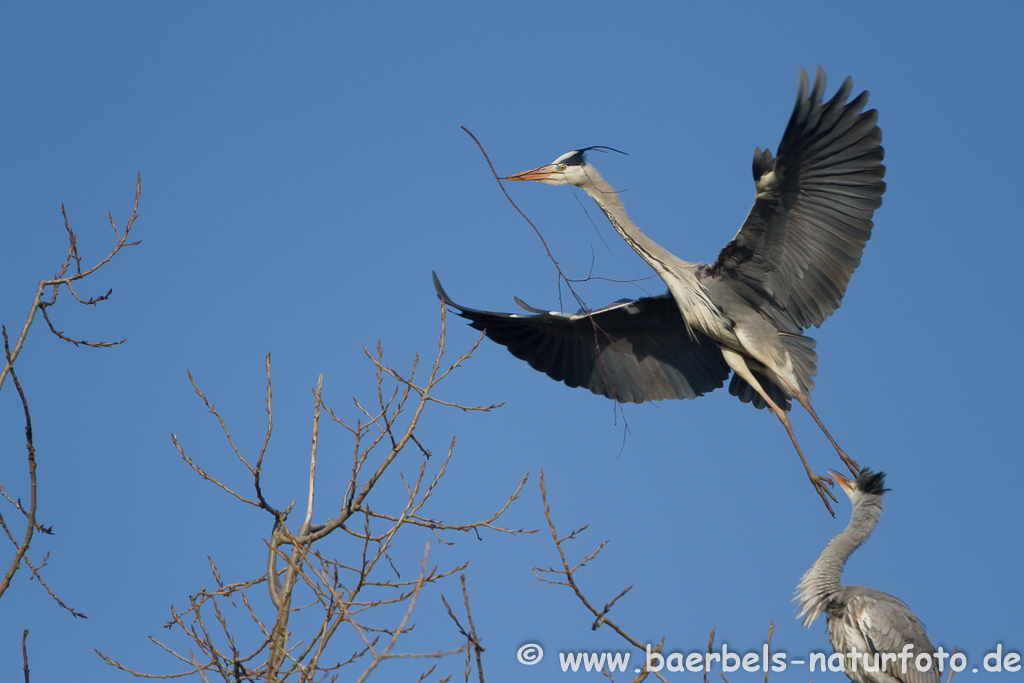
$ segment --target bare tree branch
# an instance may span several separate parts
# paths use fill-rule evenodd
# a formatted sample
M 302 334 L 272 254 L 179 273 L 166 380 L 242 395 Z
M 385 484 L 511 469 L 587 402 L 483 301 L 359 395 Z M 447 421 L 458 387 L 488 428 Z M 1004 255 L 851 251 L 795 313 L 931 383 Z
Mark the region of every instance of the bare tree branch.
M 27 520 L 27 527 L 24 535 L 20 543 L 16 543 L 17 548 L 9 568 L 0 582 L 0 598 L 5 593 L 27 552 L 36 529 L 37 495 L 37 482 L 35 452 L 29 408 L 26 396 L 13 368 L 13 361 L 6 327 L 2 327 L 5 355 L 11 376 L 22 403 L 25 420 L 25 432 L 30 488 L 30 499 L 29 508 L 26 514 Z M 4 522 L 3 528 L 13 543 L 14 539 Z M 0 522 L 3 522 L 1 515 Z
M 42 311 L 52 332 L 57 336 L 73 344 L 100 347 L 106 347 L 123 343 L 124 339 L 112 342 L 95 342 L 73 339 L 56 330 L 50 321 L 45 309 L 55 304 L 61 286 L 66 286 L 78 302 L 87 305 L 94 305 L 109 298 L 111 291 L 97 297 L 86 299 L 79 296 L 73 289 L 73 283 L 89 276 L 111 261 L 122 248 L 139 245 L 140 241 L 130 242 L 126 241 L 138 215 L 138 204 L 141 193 L 141 175 L 137 175 L 137 179 L 133 210 L 122 235 L 117 229 L 110 215 L 110 220 L 118 241 L 107 256 L 90 268 L 83 271 L 77 249 L 77 239 L 68 222 L 67 216 L 63 205 L 62 210 L 69 239 L 68 255 L 54 278 L 40 281 L 29 312 L 22 329 L 0 372 L 0 389 L 21 351 L 37 311 Z M 47 301 L 42 300 L 47 286 L 51 288 L 51 298 Z M 72 260 L 75 262 L 75 273 L 68 275 Z
M 0 390 L 9 374 L 19 396 L 24 413 L 29 497 L 27 510 L 20 498 L 13 498 L 0 481 L 0 495 L 26 518 L 26 530 L 19 541 L 0 512 L 0 526 L 15 549 L 10 565 L 0 582 L 0 599 L 5 594 L 23 562 L 30 568 L 32 575 L 57 604 L 76 618 L 86 618 L 83 614 L 64 603 L 39 572 L 48 562 L 50 555 L 46 554 L 38 566 L 30 560 L 28 552 L 36 531 L 45 534 L 52 534 L 52 528 L 38 523 L 38 485 L 36 452 L 33 437 L 32 421 L 27 396 L 15 370 L 15 363 L 24 345 L 37 312 L 41 311 L 44 319 L 54 335 L 76 345 L 107 347 L 123 343 L 124 339 L 112 342 L 95 342 L 73 338 L 56 329 L 46 309 L 55 305 L 62 286 L 67 288 L 73 298 L 81 304 L 94 306 L 111 297 L 112 289 L 99 296 L 87 298 L 76 293 L 75 283 L 91 275 L 104 266 L 125 246 L 133 246 L 139 243 L 126 241 L 138 214 L 138 204 L 141 191 L 141 174 L 137 178 L 133 210 L 122 235 L 109 215 L 117 240 L 115 245 L 107 256 L 85 271 L 78 251 L 77 238 L 70 225 L 65 208 L 60 206 L 68 239 L 68 253 L 54 278 L 39 281 L 28 315 L 12 348 L 6 325 L 0 325 L 4 344 L 4 362 L 0 372 Z M 30 673 L 27 646 L 28 630 L 24 630 L 22 640 L 24 682 L 29 683 Z M 51 290 L 49 300 L 43 300 L 48 286 Z
M 625 640 L 639 650 L 646 652 L 646 645 L 628 633 L 608 617 L 608 613 L 617 600 L 627 593 L 633 586 L 628 587 L 607 603 L 602 610 L 598 610 L 586 597 L 576 581 L 575 573 L 597 557 L 608 541 L 601 542 L 596 549 L 575 565 L 570 567 L 563 545 L 567 541 L 572 540 L 590 525 L 586 525 L 560 538 L 553 521 L 548 503 L 543 468 L 540 473 L 540 486 L 545 516 L 561 562 L 561 569 L 534 567 L 534 574 L 542 582 L 571 587 L 580 602 L 594 615 L 595 620 L 592 626 L 595 630 L 605 623 Z M 650 673 L 654 673 L 659 680 L 665 681 L 660 672 L 650 672 L 645 667 L 634 681 L 642 681 Z M 664 642 L 664 637 L 653 652 L 660 652 Z M 548 575 L 560 576 L 562 579 L 550 579 Z
M 30 675 L 29 662 L 27 648 L 27 637 L 29 633 L 28 628 L 23 631 L 22 643 L 23 665 L 24 679 L 25 683 L 30 683 Z
M 432 457 L 430 447 L 415 435 L 427 405 L 434 404 L 464 410 L 490 410 L 497 406 L 471 406 L 435 398 L 437 385 L 467 360 L 476 345 L 449 364 L 445 363 L 444 307 L 436 356 L 422 379 L 417 380 L 418 355 L 407 373 L 386 365 L 380 342 L 372 353 L 365 349 L 378 384 L 372 404 L 353 399 L 355 420 L 336 414 L 324 401 L 323 375 L 315 386 L 305 514 L 295 528 L 288 525 L 291 504 L 281 513 L 264 498 L 260 477 L 273 430 L 272 391 L 269 353 L 266 359 L 267 388 L 266 399 L 267 423 L 259 452 L 251 456 L 240 449 L 220 412 L 189 373 L 194 391 L 218 422 L 233 460 L 242 466 L 242 485 L 214 475 L 186 451 L 175 434 L 172 443 L 191 470 L 242 503 L 267 511 L 274 521 L 267 543 L 266 574 L 244 581 L 225 582 L 211 558 L 210 565 L 217 586 L 194 593 L 184 611 L 173 610 L 167 626 L 188 644 L 185 649 L 151 639 L 185 668 L 177 674 L 143 674 L 100 652 L 106 663 L 135 675 L 166 678 L 194 674 L 205 680 L 321 681 L 337 679 L 343 667 L 362 666 L 356 680 L 365 680 L 390 660 L 440 659 L 465 653 L 464 677 L 467 683 L 474 667 L 483 682 L 483 643 L 471 616 L 464 561 L 453 568 L 428 565 L 431 539 L 452 546 L 451 534 L 492 532 L 513 535 L 537 530 L 500 526 L 499 520 L 519 497 L 529 476 L 524 476 L 498 510 L 475 522 L 450 522 L 430 516 L 428 508 L 453 460 L 455 439 L 449 440 L 444 458 Z M 465 622 L 444 602 L 462 643 L 425 652 L 400 652 L 404 636 L 416 629 L 412 617 L 425 590 L 461 573 Z M 327 496 L 337 495 L 334 515 L 320 523 L 315 520 L 318 465 L 323 459 L 342 456 L 351 464 L 344 487 L 332 481 Z M 321 416 L 325 413 L 353 439 L 352 456 L 326 452 L 321 447 Z M 417 572 L 408 578 L 404 557 L 413 533 L 428 536 Z M 270 608 L 251 602 L 249 592 L 265 583 Z M 339 529 L 330 556 L 318 544 Z M 436 665 L 431 665 L 419 680 L 432 677 Z M 243 488 L 252 485 L 254 497 Z

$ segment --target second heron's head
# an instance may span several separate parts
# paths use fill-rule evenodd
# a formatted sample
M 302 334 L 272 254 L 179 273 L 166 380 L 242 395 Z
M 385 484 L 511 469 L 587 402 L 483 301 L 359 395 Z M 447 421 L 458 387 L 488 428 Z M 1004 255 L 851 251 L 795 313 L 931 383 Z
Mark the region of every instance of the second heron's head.
M 891 489 L 884 488 L 885 472 L 873 473 L 870 469 L 864 468 L 855 481 L 848 478 L 837 472 L 830 470 L 830 474 L 855 504 L 861 498 L 869 496 L 880 496 Z

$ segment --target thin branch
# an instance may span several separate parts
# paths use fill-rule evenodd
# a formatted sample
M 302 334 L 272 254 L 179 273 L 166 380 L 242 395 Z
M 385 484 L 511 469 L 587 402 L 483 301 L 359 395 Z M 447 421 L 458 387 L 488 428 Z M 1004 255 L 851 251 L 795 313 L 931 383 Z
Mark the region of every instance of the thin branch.
M 409 605 L 401 622 L 395 631 L 391 639 L 379 655 L 375 653 L 373 660 L 358 679 L 356 683 L 363 683 L 380 662 L 386 657 L 397 641 L 401 634 L 405 631 L 405 627 L 416 605 L 421 588 L 422 589 L 427 560 L 429 555 L 430 545 L 429 541 L 427 541 L 421 564 L 419 577 L 410 600 Z
M 471 657 L 475 653 L 479 682 L 484 683 L 484 677 L 482 665 L 482 653 L 485 649 L 481 644 L 474 625 L 470 609 L 465 574 L 461 574 L 460 579 L 467 618 L 469 625 L 469 630 L 464 629 L 442 593 L 441 598 L 449 616 L 453 621 L 460 632 L 467 640 L 467 663 L 465 673 L 465 679 L 467 682 L 471 671 Z
M 589 315 L 592 311 L 580 295 L 575 290 L 572 283 L 581 281 L 568 278 L 561 269 L 559 263 L 552 254 L 545 239 L 537 226 L 533 222 L 512 199 L 501 182 L 504 178 L 498 176 L 487 154 L 479 140 L 464 126 L 460 127 L 474 140 L 488 164 L 491 171 L 502 192 L 509 202 L 531 227 L 541 241 L 549 259 L 555 267 L 558 274 L 559 301 L 561 302 L 561 284 L 563 280 L 582 311 Z M 595 349 L 598 358 L 600 358 L 600 338 L 606 338 L 614 342 L 615 338 L 603 330 L 594 318 L 590 315 L 590 321 L 593 328 Z M 625 413 L 622 403 L 616 394 L 615 410 L 622 415 L 625 424 Z M 599 363 L 599 368 L 614 389 L 614 383 L 604 365 Z
M 548 522 L 550 531 L 561 561 L 562 569 L 542 569 L 535 567 L 534 572 L 538 579 L 544 582 L 571 587 L 578 599 L 596 617 L 592 627 L 596 629 L 605 623 L 628 642 L 639 650 L 646 651 L 646 645 L 626 632 L 617 624 L 608 617 L 608 612 L 617 601 L 630 590 L 631 586 L 622 591 L 605 605 L 604 609 L 598 610 L 586 597 L 580 588 L 574 576 L 575 572 L 597 557 L 608 541 L 602 542 L 595 550 L 574 566 L 570 567 L 563 548 L 563 543 L 574 538 L 589 526 L 587 524 L 564 537 L 559 538 L 548 503 L 543 468 L 540 472 L 540 486 L 545 517 Z M 642 681 L 648 673 L 653 673 L 661 682 L 666 680 L 660 672 L 650 672 L 645 668 L 635 680 Z M 565 581 L 548 579 L 540 575 L 547 573 L 561 575 Z M 665 639 L 663 638 L 656 651 L 660 652 Z
M 37 496 L 37 481 L 35 453 L 30 412 L 26 396 L 13 368 L 13 359 L 6 327 L 2 326 L 5 356 L 12 379 L 22 403 L 25 419 L 25 434 L 30 485 L 30 498 L 29 509 L 26 515 L 27 519 L 27 527 L 22 541 L 18 546 L 11 564 L 0 583 L 0 598 L 5 593 L 20 565 L 28 550 L 36 528 Z
M 108 297 L 110 292 L 94 299 L 83 299 L 73 292 L 72 286 L 73 282 L 86 278 L 108 263 L 124 247 L 137 246 L 140 242 L 127 242 L 128 237 L 134 223 L 138 216 L 138 205 L 141 192 L 141 174 L 138 174 L 133 210 L 122 235 L 114 228 L 118 241 L 106 257 L 87 270 L 82 271 L 77 249 L 77 238 L 68 223 L 66 213 L 62 204 L 62 212 L 69 237 L 69 252 L 57 276 L 52 279 L 40 281 L 21 332 L 3 367 L 0 371 L 0 389 L 21 351 L 37 311 L 43 310 L 46 318 L 45 308 L 53 305 L 56 301 L 59 289 L 63 285 L 68 287 L 72 294 L 81 304 L 94 305 Z M 77 345 L 81 344 L 98 347 L 112 346 L 122 342 L 94 342 L 72 339 L 57 331 L 47 317 L 50 330 L 59 337 Z M 50 301 L 42 301 L 46 287 L 53 287 Z M 65 275 L 73 259 L 76 263 L 76 272 L 69 276 Z
M 322 402 L 321 396 L 323 380 L 323 375 L 320 373 L 317 386 L 314 392 L 315 399 L 309 476 L 308 499 L 307 509 L 305 519 L 299 533 L 303 535 L 308 532 L 311 522 L 313 511 L 315 487 L 316 466 L 316 462 L 319 427 L 320 413 Z
M 708 646 L 707 649 L 707 655 L 712 655 L 716 629 L 713 627 L 710 633 Z M 702 683 L 707 683 L 707 675 L 709 672 L 710 658 L 706 656 L 703 675 L 702 679 Z M 722 676 L 721 672 L 718 673 Z
M 30 676 L 29 661 L 27 649 L 27 637 L 29 633 L 28 628 L 23 631 L 22 643 L 23 665 L 24 679 L 25 683 L 30 683 Z
M 69 612 L 73 617 L 85 619 L 88 618 L 84 613 L 79 612 L 62 601 L 56 593 L 47 583 L 42 577 L 39 570 L 48 562 L 49 553 L 44 558 L 43 563 L 37 568 L 28 555 L 24 556 L 24 561 L 29 567 L 32 572 L 33 576 L 57 604 L 63 609 Z
M 540 486 L 545 517 L 549 524 L 549 528 L 559 554 L 563 569 L 559 573 L 565 576 L 565 585 L 570 586 L 583 604 L 592 612 L 599 622 L 607 624 L 626 640 L 639 649 L 645 649 L 645 645 L 628 634 L 607 617 L 606 613 L 595 608 L 584 595 L 577 584 L 573 575 L 576 570 L 584 566 L 586 562 L 596 557 L 607 541 L 603 542 L 594 552 L 574 567 L 570 568 L 562 546 L 563 542 L 575 536 L 581 529 L 562 539 L 558 537 L 548 504 L 543 469 L 540 470 Z M 535 568 L 535 571 L 553 571 L 551 570 L 539 570 Z
M 455 439 L 450 440 L 444 459 L 431 457 L 431 448 L 414 434 L 427 404 L 438 403 L 465 410 L 473 408 L 433 398 L 438 383 L 470 356 L 471 349 L 446 366 L 444 308 L 436 356 L 424 379 L 417 381 L 418 355 L 406 375 L 384 364 L 382 345 L 378 342 L 375 353 L 366 350 L 377 380 L 376 405 L 353 402 L 362 417 L 353 424 L 344 422 L 322 401 L 323 377 L 319 378 L 314 393 L 313 426 L 305 516 L 294 532 L 286 523 L 294 501 L 283 513 L 277 513 L 268 543 L 267 573 L 248 582 L 226 583 L 211 559 L 210 564 L 216 586 L 191 596 L 187 610 L 173 612 L 168 626 L 185 637 L 191 649 L 177 651 L 155 639 L 151 639 L 202 679 L 220 677 L 227 681 L 253 680 L 306 682 L 337 679 L 340 667 L 363 661 L 362 681 L 386 659 L 440 658 L 465 652 L 467 683 L 474 661 L 481 681 L 483 648 L 471 614 L 465 575 L 461 577 L 467 627 L 455 620 L 465 642 L 457 648 L 408 653 L 395 652 L 397 641 L 416 627 L 411 618 L 425 587 L 464 572 L 466 561 L 453 568 L 428 567 L 429 540 L 416 576 L 404 579 L 405 568 L 397 559 L 397 536 L 402 529 L 424 529 L 446 544 L 443 533 L 487 529 L 510 534 L 536 532 L 532 529 L 507 529 L 496 523 L 519 496 L 529 476 L 525 476 L 497 512 L 478 522 L 455 524 L 431 518 L 425 511 L 453 459 Z M 351 434 L 355 440 L 348 486 L 335 494 L 345 505 L 325 524 L 313 524 L 317 464 L 321 457 L 319 424 L 322 409 Z M 237 487 L 215 477 L 186 454 L 175 436 L 172 441 L 193 472 L 245 503 L 273 511 L 261 492 L 260 474 L 273 425 L 270 355 L 266 359 L 267 389 L 267 428 L 254 467 L 236 446 L 227 422 L 189 374 L 194 390 L 219 423 L 233 453 L 252 480 L 258 502 L 243 495 Z M 412 443 L 416 473 L 397 472 L 406 497 L 398 509 L 369 510 L 371 499 L 391 499 L 373 495 L 407 445 Z M 361 644 L 346 660 L 323 664 L 329 641 L 346 625 Z M 258 635 L 259 647 L 243 657 L 237 644 L 244 642 L 233 626 L 229 609 L 242 610 Z M 313 544 L 340 528 L 347 532 L 339 536 L 348 550 L 341 560 L 325 557 Z M 266 580 L 274 613 L 264 618 L 245 591 Z M 397 625 L 380 625 L 376 616 L 402 603 L 404 614 Z M 290 623 L 309 625 L 308 617 L 291 620 L 292 613 L 316 614 L 311 631 L 292 634 Z M 111 665 L 130 672 L 121 662 L 100 654 Z M 424 681 L 434 671 L 433 667 L 419 678 Z
M 272 395 L 271 368 L 271 355 L 268 351 L 265 361 L 265 369 L 267 377 L 267 393 L 266 397 L 267 423 L 267 427 L 264 440 L 252 472 L 254 479 L 254 485 L 258 500 L 263 508 L 268 510 L 274 512 L 276 517 L 280 518 L 280 514 L 275 511 L 266 501 L 263 495 L 261 484 L 261 478 L 262 464 L 271 436 L 273 429 Z
M 502 178 L 498 176 L 487 154 L 479 140 L 464 126 L 460 127 L 474 140 L 488 164 L 491 171 L 502 192 L 516 210 L 533 229 L 542 243 L 548 257 L 555 267 L 561 279 L 565 282 L 567 287 L 580 306 L 589 311 L 583 300 L 575 291 L 570 281 L 560 268 L 560 265 L 551 252 L 549 247 L 545 239 L 537 227 L 518 206 L 512 199 L 501 182 Z
M 180 444 L 176 435 L 172 433 L 171 436 L 173 444 L 186 463 L 202 478 L 214 484 L 242 502 L 257 507 L 262 507 L 260 503 L 243 496 L 227 486 L 215 477 L 209 474 L 197 464 L 185 453 L 184 449 Z

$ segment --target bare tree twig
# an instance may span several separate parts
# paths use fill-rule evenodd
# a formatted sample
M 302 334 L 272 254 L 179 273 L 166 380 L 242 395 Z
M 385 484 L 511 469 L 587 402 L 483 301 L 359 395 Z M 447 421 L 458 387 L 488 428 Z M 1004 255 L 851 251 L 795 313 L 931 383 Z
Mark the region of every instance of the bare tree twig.
M 30 498 L 29 509 L 26 515 L 27 519 L 27 527 L 22 540 L 17 546 L 16 552 L 9 568 L 0 582 L 0 598 L 5 593 L 30 546 L 36 527 L 37 499 L 37 483 L 35 449 L 33 443 L 33 437 L 31 419 L 27 398 L 13 368 L 13 361 L 6 327 L 2 327 L 5 355 L 12 379 L 23 406 L 25 422 L 25 432 L 30 488 Z
M 262 576 L 244 581 L 226 581 L 210 559 L 215 586 L 195 592 L 184 611 L 173 610 L 167 626 L 188 643 L 187 649 L 152 640 L 186 668 L 181 673 L 144 676 L 166 678 L 188 675 L 226 680 L 304 681 L 335 680 L 341 669 L 359 663 L 362 681 L 389 660 L 439 659 L 465 653 L 467 682 L 474 662 L 481 682 L 483 645 L 471 615 L 465 573 L 461 577 L 466 628 L 444 602 L 463 641 L 461 645 L 422 652 L 399 652 L 399 641 L 416 628 L 411 618 L 425 589 L 465 571 L 467 562 L 444 568 L 428 565 L 430 537 L 414 577 L 402 578 L 407 571 L 397 551 L 400 537 L 423 532 L 446 545 L 454 544 L 446 535 L 489 530 L 502 534 L 534 533 L 536 529 L 506 528 L 498 522 L 519 497 L 529 476 L 524 476 L 501 507 L 476 522 L 449 522 L 430 515 L 427 508 L 453 460 L 455 439 L 451 438 L 444 458 L 433 457 L 427 443 L 415 433 L 427 405 L 434 404 L 464 410 L 489 410 L 497 406 L 470 406 L 434 398 L 437 385 L 468 358 L 476 345 L 446 365 L 444 308 L 436 358 L 417 380 L 418 356 L 407 373 L 385 365 L 381 343 L 373 353 L 366 351 L 377 381 L 376 406 L 352 399 L 358 420 L 345 420 L 324 403 L 322 375 L 315 388 L 305 516 L 295 529 L 287 525 L 291 506 L 279 513 L 263 496 L 261 474 L 273 429 L 272 390 L 269 353 L 266 359 L 267 388 L 266 397 L 267 425 L 258 454 L 253 457 L 239 449 L 224 417 L 190 374 L 193 390 L 217 421 L 235 461 L 255 490 L 255 497 L 227 479 L 218 478 L 187 453 L 173 434 L 173 443 L 190 469 L 243 503 L 268 511 L 275 520 L 267 545 L 267 570 Z M 338 492 L 340 507 L 326 522 L 316 523 L 314 502 L 320 461 L 336 455 L 323 450 L 320 420 L 323 411 L 346 430 L 354 442 L 347 485 L 326 490 Z M 248 592 L 266 582 L 271 609 L 251 601 Z M 346 533 L 335 536 L 340 555 L 328 556 L 318 543 L 339 529 Z M 100 652 L 106 663 L 137 676 L 143 674 Z M 340 647 L 346 652 L 332 663 L 327 658 Z M 248 626 L 242 631 L 234 615 L 240 612 Z M 433 664 L 418 680 L 424 680 L 436 670 Z
M 540 486 L 545 516 L 560 559 L 561 569 L 534 567 L 534 575 L 543 582 L 570 587 L 580 601 L 596 618 L 591 628 L 596 629 L 605 623 L 634 647 L 646 653 L 647 646 L 631 635 L 608 617 L 608 613 L 615 603 L 633 587 L 628 587 L 607 603 L 603 609 L 597 609 L 584 594 L 575 578 L 575 573 L 596 558 L 608 541 L 603 542 L 592 552 L 574 566 L 570 566 L 563 547 L 565 542 L 573 539 L 590 525 L 585 525 L 563 537 L 558 536 L 548 503 L 543 468 L 540 473 Z M 649 671 L 646 665 L 634 681 L 643 681 L 649 673 L 653 673 L 661 681 L 666 681 L 660 672 Z M 664 642 L 664 638 L 652 652 L 660 652 Z M 544 575 L 558 575 L 563 579 L 549 579 Z
M 767 648 L 767 657 L 770 661 L 771 651 L 771 641 L 774 630 L 774 621 L 772 620 L 769 627 L 768 634 L 766 642 Z M 768 678 L 770 667 L 766 666 L 765 669 L 764 683 L 768 683 Z
M 516 210 L 533 229 L 542 243 L 548 257 L 555 267 L 561 280 L 565 282 L 567 287 L 580 306 L 586 310 L 590 311 L 583 300 L 575 291 L 570 280 L 562 271 L 559 263 L 553 255 L 545 239 L 540 231 L 537 227 L 531 220 L 518 206 L 512 199 L 501 182 L 502 178 L 498 176 L 487 154 L 479 140 L 464 126 L 460 127 L 474 140 L 487 162 L 490 169 L 502 192 Z
M 77 239 L 68 222 L 63 204 L 62 210 L 69 239 L 69 247 L 68 256 L 63 263 L 59 272 L 54 278 L 40 281 L 26 320 L 13 348 L 0 372 L 0 389 L 21 351 L 37 311 L 43 311 L 52 333 L 73 344 L 100 347 L 107 347 L 122 343 L 124 339 L 113 342 L 93 342 L 73 339 L 56 330 L 50 322 L 45 310 L 56 303 L 59 289 L 62 285 L 67 287 L 78 302 L 87 305 L 94 305 L 108 298 L 112 292 L 90 299 L 83 299 L 74 292 L 73 283 L 89 276 L 111 261 L 123 247 L 137 246 L 140 242 L 127 242 L 128 237 L 138 215 L 138 204 L 141 193 L 141 173 L 137 178 L 133 210 L 122 235 L 115 226 L 113 227 L 118 240 L 107 256 L 85 271 L 81 270 L 81 261 L 77 249 Z M 42 300 L 47 286 L 53 289 L 49 301 Z M 72 260 L 76 263 L 75 274 L 67 275 Z
M 12 498 L 0 483 L 0 495 L 26 518 L 26 531 L 19 542 L 0 513 L 0 525 L 16 549 L 9 567 L 0 583 L 0 598 L 5 594 L 23 561 L 30 568 L 32 575 L 60 607 L 66 610 L 74 617 L 85 619 L 85 615 L 66 605 L 43 578 L 40 571 L 48 563 L 49 555 L 45 555 L 38 567 L 30 560 L 28 552 L 36 531 L 46 534 L 52 534 L 52 528 L 44 526 L 37 521 L 38 503 L 38 486 L 36 452 L 34 444 L 32 422 L 27 396 L 15 370 L 15 363 L 26 341 L 36 313 L 41 311 L 48 327 L 54 335 L 77 346 L 110 347 L 126 341 L 96 342 L 71 337 L 55 328 L 46 309 L 56 304 L 61 287 L 65 287 L 79 304 L 95 306 L 111 297 L 112 289 L 96 297 L 82 297 L 75 289 L 75 283 L 91 275 L 111 261 L 123 247 L 140 244 L 126 241 L 138 214 L 138 204 L 141 191 L 141 175 L 137 175 L 133 210 L 122 235 L 114 223 L 112 215 L 108 214 L 117 239 L 116 243 L 107 256 L 83 271 L 82 259 L 78 251 L 77 237 L 71 227 L 63 203 L 61 209 L 68 240 L 68 253 L 54 278 L 39 281 L 28 314 L 12 349 L 6 325 L 0 325 L 4 344 L 4 362 L 0 372 L 0 390 L 9 374 L 19 396 L 24 413 L 29 493 L 28 509 L 17 499 Z M 23 632 L 22 646 L 24 681 L 28 683 L 30 678 L 26 628 Z M 51 289 L 49 300 L 44 300 L 47 287 Z
M 454 622 L 459 631 L 467 640 L 467 658 L 464 679 L 467 683 L 472 670 L 472 663 L 474 654 L 480 683 L 484 683 L 484 677 L 482 663 L 482 654 L 485 649 L 480 642 L 472 618 L 469 603 L 465 574 L 461 574 L 460 579 L 465 608 L 469 627 L 468 631 L 463 627 L 449 605 L 442 593 L 441 598 L 449 616 Z
M 575 580 L 574 573 L 596 557 L 607 543 L 607 541 L 601 543 L 595 551 L 573 567 L 570 567 L 562 546 L 564 542 L 573 538 L 587 527 L 572 532 L 567 536 L 559 539 L 549 508 L 543 470 L 540 470 L 540 486 L 545 517 L 549 524 L 549 528 L 558 551 L 562 566 L 561 570 L 534 568 L 534 572 L 540 580 L 550 583 L 556 583 L 569 586 L 587 609 L 591 611 L 597 619 L 595 627 L 606 624 L 614 630 L 628 642 L 639 649 L 645 649 L 645 645 L 627 633 L 607 617 L 607 609 L 623 594 L 632 588 L 626 589 L 606 606 L 606 610 L 599 610 L 592 605 L 582 592 Z M 564 577 L 564 581 L 553 581 L 539 576 L 546 573 L 556 574 Z
M 29 662 L 27 648 L 27 637 L 29 633 L 28 628 L 23 631 L 22 643 L 23 665 L 24 679 L 25 683 L 30 683 L 30 675 Z
M 586 280 L 568 278 L 562 270 L 559 263 L 554 257 L 545 239 L 537 226 L 512 199 L 501 182 L 502 178 L 498 176 L 482 144 L 464 125 L 460 127 L 469 135 L 478 146 L 503 194 L 509 202 L 531 227 L 541 241 L 549 259 L 555 267 L 558 274 L 559 301 L 561 302 L 561 282 L 564 281 L 567 287 L 579 306 L 581 311 L 588 314 L 592 311 L 580 295 L 574 289 L 573 282 L 582 282 Z M 589 317 L 593 328 L 595 351 L 599 359 L 601 355 L 600 345 L 602 338 L 614 342 L 615 338 L 602 329 L 594 317 Z M 626 433 L 628 433 L 628 424 L 622 402 L 616 398 L 615 411 L 622 416 Z M 599 365 L 600 371 L 607 376 L 610 386 L 614 387 L 611 377 L 603 365 Z M 584 207 L 584 212 L 589 219 L 589 215 Z M 587 280 L 592 279 L 588 276 Z

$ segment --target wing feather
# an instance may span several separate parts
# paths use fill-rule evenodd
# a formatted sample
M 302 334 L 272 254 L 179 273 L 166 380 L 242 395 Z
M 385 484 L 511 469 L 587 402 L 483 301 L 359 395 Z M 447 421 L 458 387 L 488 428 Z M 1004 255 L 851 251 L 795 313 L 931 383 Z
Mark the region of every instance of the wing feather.
M 877 680 L 896 680 L 905 683 L 940 683 L 940 675 L 934 656 L 929 669 L 922 671 L 916 668 L 915 657 L 923 652 L 933 656 L 936 649 L 927 634 L 924 626 L 901 600 L 878 590 L 859 586 L 847 586 L 842 589 L 843 608 L 835 612 L 829 610 L 829 623 L 830 639 L 836 651 L 846 654 L 855 647 L 861 652 L 866 652 L 873 661 L 875 652 L 879 654 L 879 664 L 883 661 L 882 655 L 891 654 L 898 655 L 907 643 L 911 646 L 905 672 L 898 657 L 895 662 L 887 661 L 886 672 L 892 679 L 881 676 Z
M 753 167 L 758 196 L 743 226 L 703 275 L 731 283 L 737 290 L 748 286 L 761 296 L 760 307 L 772 307 L 772 317 L 783 316 L 802 329 L 819 325 L 838 308 L 871 233 L 873 213 L 880 206 L 885 188 L 882 140 L 875 110 L 863 111 L 869 95 L 865 91 L 847 103 L 854 84 L 847 78 L 830 101 L 822 102 L 826 78 L 819 67 L 809 97 L 806 72 L 800 70 L 797 102 L 775 157 L 767 150 L 755 152 Z
M 456 304 L 446 295 L 435 273 L 434 282 L 439 298 L 492 340 L 507 347 L 514 356 L 526 361 L 535 369 L 571 387 L 584 387 L 595 393 L 623 402 L 641 402 L 668 398 L 691 399 L 721 387 L 730 372 L 717 343 L 699 333 L 689 333 L 673 298 L 667 295 L 617 302 L 596 311 L 574 315 L 543 312 L 524 315 L 475 310 Z M 540 310 L 524 306 L 529 311 Z

